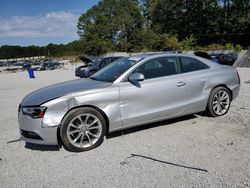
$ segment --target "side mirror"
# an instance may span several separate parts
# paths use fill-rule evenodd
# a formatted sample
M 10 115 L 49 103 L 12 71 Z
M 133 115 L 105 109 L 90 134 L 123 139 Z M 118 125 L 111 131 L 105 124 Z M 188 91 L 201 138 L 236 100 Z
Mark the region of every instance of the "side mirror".
M 131 82 L 136 82 L 143 81 L 145 78 L 143 74 L 139 73 L 135 73 L 131 74 L 128 78 L 128 80 Z

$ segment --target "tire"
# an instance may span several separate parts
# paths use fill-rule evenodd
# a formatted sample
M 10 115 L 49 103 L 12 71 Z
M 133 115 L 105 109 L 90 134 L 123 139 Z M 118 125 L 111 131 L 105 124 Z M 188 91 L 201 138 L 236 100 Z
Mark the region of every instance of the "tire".
M 228 111 L 230 107 L 231 103 L 231 97 L 232 97 L 228 89 L 220 86 L 221 87 L 217 87 L 212 90 L 209 97 L 207 106 L 206 111 L 205 111 L 208 116 L 213 117 L 221 116 L 225 115 Z
M 93 75 L 93 74 L 97 72 L 95 71 L 90 71 L 89 73 L 89 77 Z
M 87 107 L 85 108 L 81 108 L 75 109 L 69 112 L 65 117 L 62 122 L 60 130 L 60 134 L 63 145 L 66 149 L 70 151 L 77 152 L 87 151 L 93 149 L 97 147 L 103 142 L 106 131 L 106 122 L 102 114 L 96 110 L 92 108 Z

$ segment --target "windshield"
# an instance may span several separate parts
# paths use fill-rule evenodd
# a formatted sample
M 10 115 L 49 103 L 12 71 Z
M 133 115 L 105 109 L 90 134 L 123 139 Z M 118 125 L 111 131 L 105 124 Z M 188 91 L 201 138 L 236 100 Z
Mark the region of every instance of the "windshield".
M 98 59 L 91 60 L 93 61 L 89 64 L 97 66 L 98 64 L 102 59 L 100 58 L 96 58 Z
M 140 61 L 143 58 L 139 58 L 123 57 L 125 58 L 121 58 L 115 61 L 109 65 L 105 67 L 97 72 L 92 76 L 90 78 L 94 80 L 102 81 L 107 82 L 113 82 L 127 70 L 131 67 L 136 63 Z
M 227 55 L 230 57 L 237 59 L 238 58 L 238 54 L 236 53 L 228 53 Z

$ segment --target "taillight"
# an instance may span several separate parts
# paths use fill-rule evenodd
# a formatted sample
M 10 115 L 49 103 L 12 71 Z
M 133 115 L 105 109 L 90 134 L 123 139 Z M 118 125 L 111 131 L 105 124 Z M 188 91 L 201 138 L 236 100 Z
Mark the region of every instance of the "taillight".
M 238 79 L 239 85 L 241 83 L 240 76 L 238 70 L 236 70 Z

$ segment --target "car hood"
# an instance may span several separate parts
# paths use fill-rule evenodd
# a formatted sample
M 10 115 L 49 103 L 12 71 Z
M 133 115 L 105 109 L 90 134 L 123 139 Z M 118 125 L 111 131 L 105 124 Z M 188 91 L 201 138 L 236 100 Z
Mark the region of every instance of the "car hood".
M 84 56 L 79 56 L 79 59 L 83 62 L 87 64 L 92 63 L 94 62 L 88 58 Z
M 77 69 L 79 70 L 83 70 L 96 69 L 97 67 L 96 66 L 92 64 L 87 64 L 89 65 L 83 65 L 78 67 Z
M 76 79 L 78 80 L 74 80 L 61 83 L 42 88 L 33 92 L 29 94 L 24 98 L 22 102 L 22 106 L 35 106 L 40 105 L 46 102 L 51 100 L 71 93 L 93 89 L 103 88 L 107 87 L 111 85 L 111 83 L 98 81 L 93 80 L 89 79 Z

